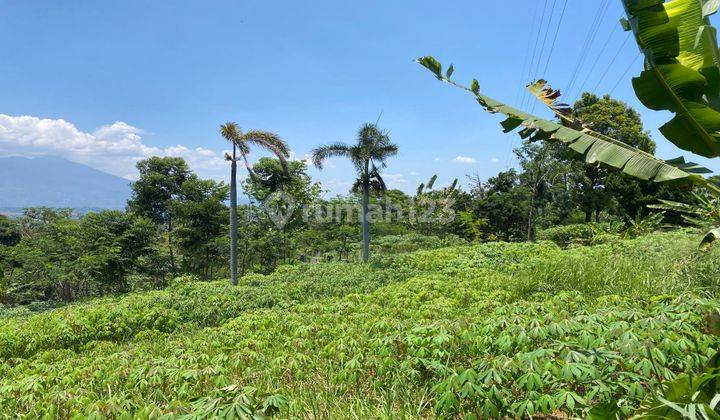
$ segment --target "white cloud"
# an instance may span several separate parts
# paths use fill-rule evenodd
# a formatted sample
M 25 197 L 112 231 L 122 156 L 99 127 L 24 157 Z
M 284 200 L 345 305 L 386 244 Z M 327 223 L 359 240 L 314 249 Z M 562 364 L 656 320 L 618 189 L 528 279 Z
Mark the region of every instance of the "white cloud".
M 500 160 L 496 157 L 492 157 L 490 161 L 492 162 L 490 163 L 498 163 L 499 161 Z
M 386 184 L 389 189 L 401 189 L 408 184 L 408 181 L 403 174 L 387 173 L 383 173 L 382 176 Z
M 441 158 L 437 157 L 436 158 L 435 156 L 434 161 L 436 161 L 436 162 L 441 160 Z
M 199 147 L 191 148 L 181 145 L 162 148 L 146 145 L 142 139 L 143 131 L 124 122 L 118 122 L 100 127 L 91 133 L 81 131 L 71 123 L 61 119 L 42 119 L 31 116 L 11 116 L 0 113 L 0 156 L 16 155 L 27 156 L 57 155 L 73 161 L 85 164 L 116 175 L 131 179 L 136 177 L 135 165 L 137 161 L 153 156 L 176 156 L 184 158 L 192 168 L 202 176 L 222 179 L 226 177 L 227 164 L 224 160 L 222 151 L 216 151 Z
M 457 156 L 457 157 L 453 159 L 453 162 L 460 164 L 474 164 L 477 162 L 475 158 L 463 156 Z

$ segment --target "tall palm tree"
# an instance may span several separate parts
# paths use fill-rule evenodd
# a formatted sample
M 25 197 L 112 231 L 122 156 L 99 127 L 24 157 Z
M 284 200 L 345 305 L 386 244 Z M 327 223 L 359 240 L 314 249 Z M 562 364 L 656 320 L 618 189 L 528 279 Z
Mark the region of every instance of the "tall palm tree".
M 387 189 L 379 171 L 386 166 L 386 160 L 398 153 L 398 146 L 392 143 L 387 132 L 380 130 L 376 124 L 365 123 L 358 132 L 357 144 L 353 145 L 342 143 L 337 143 L 321 146 L 312 151 L 312 161 L 317 168 L 322 169 L 323 162 L 330 157 L 339 156 L 348 158 L 355 166 L 358 176 L 352 188 L 353 192 L 362 192 L 362 216 L 363 260 L 367 263 L 369 256 L 369 244 L 370 238 L 368 214 L 369 194 L 371 190 L 383 192 Z
M 286 174 L 288 170 L 286 158 L 289 158 L 289 147 L 278 135 L 267 131 L 253 130 L 243 133 L 236 123 L 229 122 L 220 126 L 220 134 L 233 145 L 232 156 L 226 154 L 225 159 L 231 161 L 231 190 L 230 194 L 231 204 L 231 281 L 233 285 L 238 285 L 237 258 L 237 184 L 236 180 L 237 164 L 237 152 L 239 151 L 251 179 L 256 180 L 255 175 L 248 160 L 248 156 L 250 152 L 250 145 L 255 145 L 268 150 L 277 156 Z

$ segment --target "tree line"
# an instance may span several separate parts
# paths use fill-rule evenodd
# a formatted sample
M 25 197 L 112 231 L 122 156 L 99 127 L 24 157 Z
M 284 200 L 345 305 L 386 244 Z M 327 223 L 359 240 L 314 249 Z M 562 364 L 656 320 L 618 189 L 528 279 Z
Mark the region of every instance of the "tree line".
M 662 199 L 692 203 L 691 192 L 630 178 L 597 165 L 588 165 L 560 145 L 526 140 L 515 150 L 520 166 L 501 172 L 485 181 L 476 175 L 468 175 L 468 189 L 459 189 L 457 180 L 448 186 L 435 186 L 436 175 L 418 187 L 413 195 L 387 188 L 381 171 L 399 151 L 387 133 L 372 123 L 361 126 L 354 144 L 335 143 L 315 148 L 310 162 L 289 159 L 289 147 L 275 134 L 255 130 L 244 133 L 232 123 L 221 126 L 221 135 L 232 143 L 234 151 L 227 158 L 234 176 L 239 161 L 249 173 L 241 184 L 246 200 L 238 200 L 234 185 L 198 177 L 181 157 L 154 157 L 137 163 L 139 177 L 132 185 L 133 195 L 124 211 L 100 211 L 77 216 L 69 209 L 29 208 L 18 219 L 0 218 L 0 303 L 14 305 L 40 301 L 72 301 L 86 297 L 165 287 L 175 276 L 190 275 L 203 279 L 232 277 L 231 267 L 237 267 L 238 278 L 249 272 L 269 273 L 281 264 L 320 261 L 367 261 L 374 245 L 370 238 L 414 234 L 471 242 L 498 240 L 511 241 L 536 240 L 537 231 L 560 225 L 609 222 L 629 223 L 649 215 L 648 205 Z M 594 130 L 651 153 L 656 146 L 644 128 L 637 112 L 613 98 L 584 94 L 571 111 Z M 357 181 L 347 195 L 323 198 L 323 186 L 308 175 L 308 163 L 320 168 L 329 157 L 347 157 L 357 170 Z M 278 192 L 291 199 L 293 207 L 281 226 L 273 218 L 272 206 L 287 204 L 273 199 Z M 272 151 L 274 158 L 261 158 L 250 167 L 248 156 L 250 144 Z M 321 213 L 330 209 L 358 209 L 354 216 L 341 218 Z M 682 223 L 679 216 L 669 211 L 666 222 Z M 371 218 L 374 209 L 394 217 Z M 315 212 L 324 217 L 308 217 L 308 209 Z M 417 236 L 408 236 L 408 241 L 420 242 Z

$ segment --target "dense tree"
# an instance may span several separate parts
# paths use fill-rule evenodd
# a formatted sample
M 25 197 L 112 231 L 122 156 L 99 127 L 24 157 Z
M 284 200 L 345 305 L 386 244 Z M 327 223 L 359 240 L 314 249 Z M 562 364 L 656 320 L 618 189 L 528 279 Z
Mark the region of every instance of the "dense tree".
M 156 236 L 156 227 L 150 219 L 118 211 L 102 211 L 87 214 L 79 220 L 78 233 L 82 243 L 80 268 L 84 277 L 93 280 L 102 292 L 129 290 L 127 275 L 134 270 L 141 258 L 157 256 L 157 251 L 154 247 Z
M 339 156 L 349 158 L 359 175 L 352 188 L 352 192 L 361 192 L 362 206 L 361 216 L 363 243 L 363 260 L 367 263 L 369 256 L 369 247 L 370 235 L 368 215 L 369 198 L 371 190 L 383 192 L 387 189 L 380 173 L 382 169 L 386 167 L 388 158 L 396 155 L 398 151 L 398 146 L 392 143 L 388 133 L 379 129 L 376 124 L 363 124 L 358 133 L 357 143 L 353 145 L 342 143 L 336 143 L 318 147 L 311 153 L 314 165 L 321 169 L 324 161 L 333 156 Z
M 269 207 L 273 205 L 284 204 L 291 205 L 292 208 L 277 209 L 286 212 L 290 212 L 290 216 L 282 228 L 290 227 L 297 228 L 302 224 L 302 207 L 311 205 L 319 200 L 321 189 L 320 184 L 312 181 L 307 172 L 307 164 L 303 161 L 289 161 L 284 167 L 279 159 L 263 157 L 253 166 L 254 177 L 246 179 L 244 186 L 246 194 Z M 283 194 L 282 200 L 289 201 L 285 203 L 271 203 L 265 201 L 272 200 L 271 196 L 279 193 Z
M 497 176 L 490 178 L 484 187 L 486 197 L 478 202 L 476 210 L 477 219 L 487 219 L 487 227 L 497 238 L 507 241 L 523 240 L 526 238 L 528 222 L 528 212 L 530 197 L 530 191 L 521 184 L 520 176 L 515 169 L 504 172 L 500 172 Z
M 658 187 L 649 182 L 633 179 L 599 165 L 588 165 L 571 152 L 567 152 L 567 159 L 575 162 L 573 178 L 576 186 L 574 197 L 576 203 L 585 212 L 585 221 L 600 221 L 600 213 L 613 204 L 618 204 L 620 213 L 636 217 L 646 203 L 644 196 L 656 191 Z M 573 106 L 573 114 L 589 128 L 596 132 L 610 137 L 649 153 L 654 153 L 655 143 L 644 130 L 639 114 L 625 103 L 611 98 L 607 95 L 601 98 L 589 93 L 585 93 Z
M 5 246 L 14 246 L 19 242 L 20 238 L 20 233 L 18 229 L 17 223 L 3 215 L 0 215 L 0 245 Z
M 139 215 L 146 217 L 159 224 L 165 224 L 167 231 L 166 239 L 170 257 L 171 271 L 174 277 L 177 273 L 177 267 L 172 243 L 173 223 L 173 216 L 170 210 L 171 202 L 180 196 L 183 183 L 194 176 L 183 158 L 175 157 L 152 157 L 152 158 L 138 162 L 137 167 L 139 174 L 139 179 L 132 184 L 133 194 L 127 205 L 129 209 Z
M 522 170 L 520 180 L 529 192 L 526 236 L 528 241 L 536 241 L 536 228 L 537 210 L 547 204 L 550 200 L 552 187 L 556 182 L 566 171 L 566 166 L 559 160 L 554 158 L 555 150 L 554 146 L 525 141 L 521 147 L 515 150 Z
M 213 268 L 222 258 L 223 236 L 227 234 L 228 224 L 228 209 L 224 203 L 228 196 L 228 187 L 224 183 L 211 180 L 203 180 L 192 178 L 182 184 L 181 199 L 173 202 L 171 209 L 178 222 L 176 233 L 178 244 L 183 256 L 183 271 L 199 275 L 206 279 L 213 278 Z
M 21 234 L 20 240 L 15 246 L 2 248 L 2 258 L 6 263 L 6 277 L 7 291 L 3 299 L 7 303 L 28 303 L 33 301 L 54 299 L 68 301 L 82 297 L 129 290 L 128 275 L 138 271 L 140 259 L 156 257 L 156 228 L 151 220 L 131 214 L 115 211 L 90 212 L 77 220 L 70 211 L 39 208 L 26 210 L 18 222 Z

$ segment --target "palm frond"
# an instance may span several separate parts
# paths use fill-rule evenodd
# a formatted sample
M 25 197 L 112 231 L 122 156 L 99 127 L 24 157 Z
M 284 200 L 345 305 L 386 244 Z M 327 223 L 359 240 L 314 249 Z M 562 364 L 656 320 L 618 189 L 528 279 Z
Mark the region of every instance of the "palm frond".
M 232 122 L 227 122 L 227 123 L 220 125 L 220 132 L 223 137 L 228 141 L 233 143 L 237 143 L 237 141 L 241 136 L 241 131 L 239 127 L 236 123 Z
M 376 124 L 370 123 L 364 123 L 358 131 L 358 135 L 357 135 L 359 144 L 365 146 L 373 146 L 383 137 L 384 133 L 380 130 Z
M 385 182 L 381 175 L 379 170 L 373 164 L 370 174 L 370 185 L 371 189 L 380 192 L 385 192 L 387 189 Z
M 311 152 L 312 160 L 315 167 L 322 169 L 324 161 L 331 157 L 340 156 L 350 157 L 352 161 L 354 159 L 352 155 L 353 148 L 347 144 L 339 142 L 318 147 Z
M 720 157 L 720 61 L 715 30 L 708 17 L 716 12 L 720 2 L 695 0 L 622 0 L 629 20 L 624 25 L 633 31 L 640 50 L 645 56 L 645 70 L 632 81 L 637 96 L 644 105 L 653 110 L 667 110 L 676 114 L 672 120 L 660 128 L 662 134 L 680 148 L 707 157 Z
M 430 189 L 432 189 L 436 180 L 437 180 L 437 174 L 433 174 L 431 178 L 429 180 L 427 184 L 427 188 Z
M 250 130 L 242 136 L 243 141 L 250 143 L 253 143 L 271 150 L 279 157 L 289 158 L 290 152 L 288 145 L 279 135 L 271 132 L 259 130 Z

